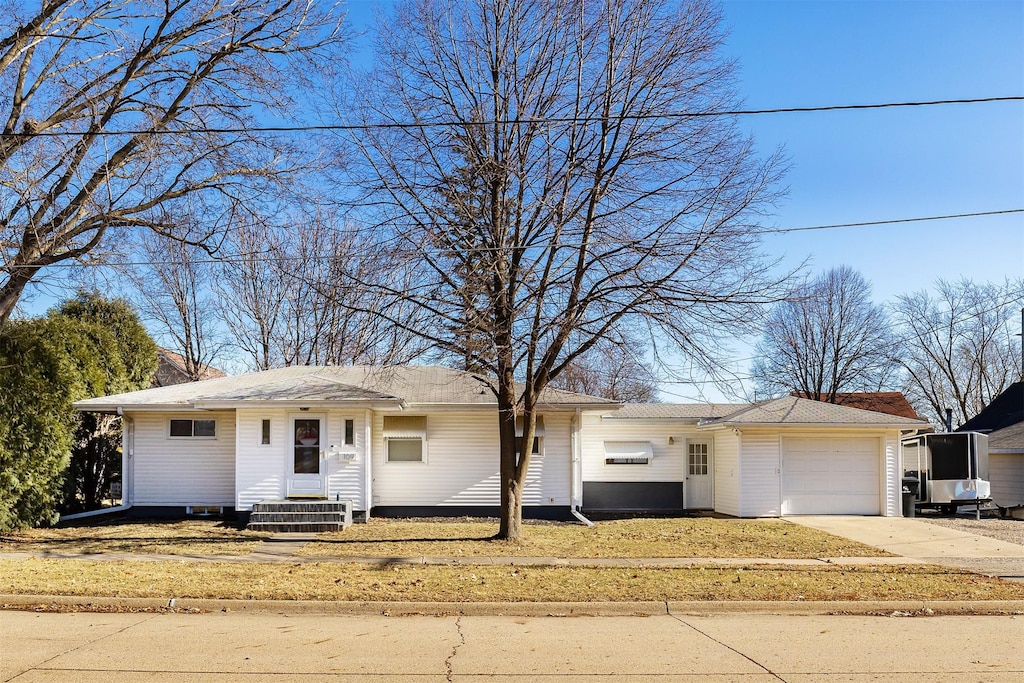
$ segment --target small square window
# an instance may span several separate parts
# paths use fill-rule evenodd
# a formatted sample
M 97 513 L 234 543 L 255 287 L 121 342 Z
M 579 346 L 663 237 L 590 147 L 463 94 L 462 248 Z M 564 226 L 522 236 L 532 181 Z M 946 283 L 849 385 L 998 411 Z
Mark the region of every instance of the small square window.
M 193 421 L 185 419 L 170 419 L 170 431 L 169 433 L 171 437 L 189 437 L 193 436 Z
M 215 420 L 194 420 L 194 437 L 214 437 L 216 430 L 216 424 Z
M 399 437 L 392 437 L 387 439 L 387 458 L 388 462 L 423 462 L 423 443 L 422 439 L 413 437 L 409 438 Z

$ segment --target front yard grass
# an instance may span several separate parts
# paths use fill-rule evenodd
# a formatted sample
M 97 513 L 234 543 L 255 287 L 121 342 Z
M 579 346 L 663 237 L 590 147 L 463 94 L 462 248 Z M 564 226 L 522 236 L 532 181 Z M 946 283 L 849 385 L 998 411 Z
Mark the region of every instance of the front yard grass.
M 321 534 L 299 552 L 304 556 L 325 558 L 438 556 L 463 558 L 484 557 L 638 558 L 651 557 L 770 558 L 774 559 L 889 556 L 884 551 L 781 520 L 748 520 L 701 518 L 626 519 L 600 522 L 592 528 L 573 523 L 525 522 L 525 538 L 520 544 L 490 540 L 498 528 L 497 520 L 473 518 L 395 519 L 372 518 L 367 524 L 355 524 L 343 532 Z M 175 555 L 242 555 L 250 553 L 271 534 L 243 531 L 229 523 L 208 520 L 160 521 L 130 521 L 120 520 L 0 534 L 0 552 L 103 554 L 108 553 L 133 553 Z
M 322 534 L 299 553 L 313 557 L 413 557 L 428 556 L 463 557 L 500 556 L 580 558 L 695 558 L 770 558 L 774 559 L 891 556 L 886 552 L 846 539 L 781 520 L 748 520 L 699 517 L 695 518 L 623 519 L 599 522 L 590 528 L 577 524 L 541 522 L 525 522 L 523 542 L 511 543 L 488 540 L 497 530 L 497 520 L 462 519 L 405 520 L 374 518 L 367 523 L 354 525 L 343 532 Z
M 776 566 L 673 568 L 629 568 L 394 565 L 376 566 L 354 563 L 261 564 L 257 563 L 161 561 L 156 562 L 31 559 L 0 559 L 0 593 L 31 595 L 57 595 L 103 597 L 198 598 L 257 600 L 501 602 L 572 601 L 755 600 L 759 601 L 912 600 L 1001 600 L 1024 599 L 1024 585 L 929 565 L 846 567 L 831 566 L 813 567 Z
M 172 555 L 242 555 L 250 553 L 271 534 L 240 530 L 235 526 L 212 520 L 191 520 L 158 522 L 144 521 L 109 520 L 61 527 L 12 531 L 0 535 L 0 552 L 60 553 L 83 554 L 130 553 Z

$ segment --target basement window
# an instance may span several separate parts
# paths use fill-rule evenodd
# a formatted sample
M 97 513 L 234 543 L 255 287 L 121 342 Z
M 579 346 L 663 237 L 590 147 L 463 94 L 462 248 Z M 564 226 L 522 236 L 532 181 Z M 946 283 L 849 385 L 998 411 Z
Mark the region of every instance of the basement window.
M 653 458 L 653 448 L 650 441 L 605 441 L 605 465 L 649 465 Z
M 223 506 L 186 506 L 186 514 L 190 516 L 199 516 L 203 517 L 214 516 L 219 516 L 223 514 Z
M 216 420 L 210 419 L 171 419 L 169 422 L 169 436 L 173 438 L 216 438 Z

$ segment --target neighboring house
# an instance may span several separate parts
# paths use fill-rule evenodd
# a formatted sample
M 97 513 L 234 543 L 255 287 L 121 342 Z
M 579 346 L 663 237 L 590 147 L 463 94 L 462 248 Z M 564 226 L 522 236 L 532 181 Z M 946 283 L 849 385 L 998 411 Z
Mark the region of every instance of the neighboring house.
M 901 515 L 901 434 L 930 428 L 925 421 L 789 396 L 750 406 L 720 405 L 627 405 L 599 417 L 583 416 L 583 511 L 669 511 L 683 509 L 710 509 L 737 517 L 766 517 L 811 514 Z
M 385 515 L 497 514 L 499 501 L 497 402 L 483 381 L 473 374 L 439 367 L 293 367 L 78 401 L 76 409 L 124 414 L 125 503 L 147 513 L 180 512 L 224 508 L 246 513 L 259 501 L 301 497 L 352 500 L 355 512 Z M 901 431 L 927 428 L 922 421 L 791 397 L 750 406 L 645 404 L 623 405 L 604 399 L 549 388 L 541 396 L 537 433 L 524 493 L 524 516 L 567 518 L 572 510 L 672 512 L 707 508 L 732 516 L 753 517 L 795 514 L 900 515 L 899 442 Z
M 1002 508 L 1024 506 L 1024 382 L 1016 382 L 1009 387 L 977 415 L 960 426 L 957 431 L 980 431 L 988 434 L 989 460 L 989 476 L 993 502 Z
M 152 387 L 165 387 L 193 381 L 187 372 L 185 358 L 179 354 L 161 347 L 157 347 L 158 361 L 158 366 L 153 380 Z M 216 368 L 208 366 L 203 366 L 199 380 L 212 379 L 226 377 L 226 373 Z
M 884 413 L 915 420 L 923 420 L 900 391 L 886 392 L 879 392 L 838 392 L 835 396 L 834 404 L 847 407 Z M 810 395 L 803 392 L 792 392 L 791 395 L 821 401 L 826 401 L 824 395 Z

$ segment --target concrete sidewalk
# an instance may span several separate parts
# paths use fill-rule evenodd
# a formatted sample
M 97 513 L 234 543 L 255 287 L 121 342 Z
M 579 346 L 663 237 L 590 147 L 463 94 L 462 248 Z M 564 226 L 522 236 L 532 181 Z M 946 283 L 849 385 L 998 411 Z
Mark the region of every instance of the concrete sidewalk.
M 903 559 L 942 565 L 1015 581 L 1024 581 L 1024 546 L 936 525 L 914 518 L 850 516 L 787 516 L 787 521 L 846 538 L 898 555 Z
M 956 681 L 1018 682 L 1024 677 L 1024 620 L 1010 615 L 913 618 L 854 616 L 743 614 L 691 615 L 662 607 L 661 614 L 645 616 L 608 616 L 600 619 L 481 616 L 353 616 L 290 612 L 179 614 L 60 614 L 0 611 L 0 681 L 106 683 L 113 681 L 166 681 L 173 683 L 252 681 L 330 681 L 360 683 L 373 681 L 551 683 L 668 681 L 770 683 Z

